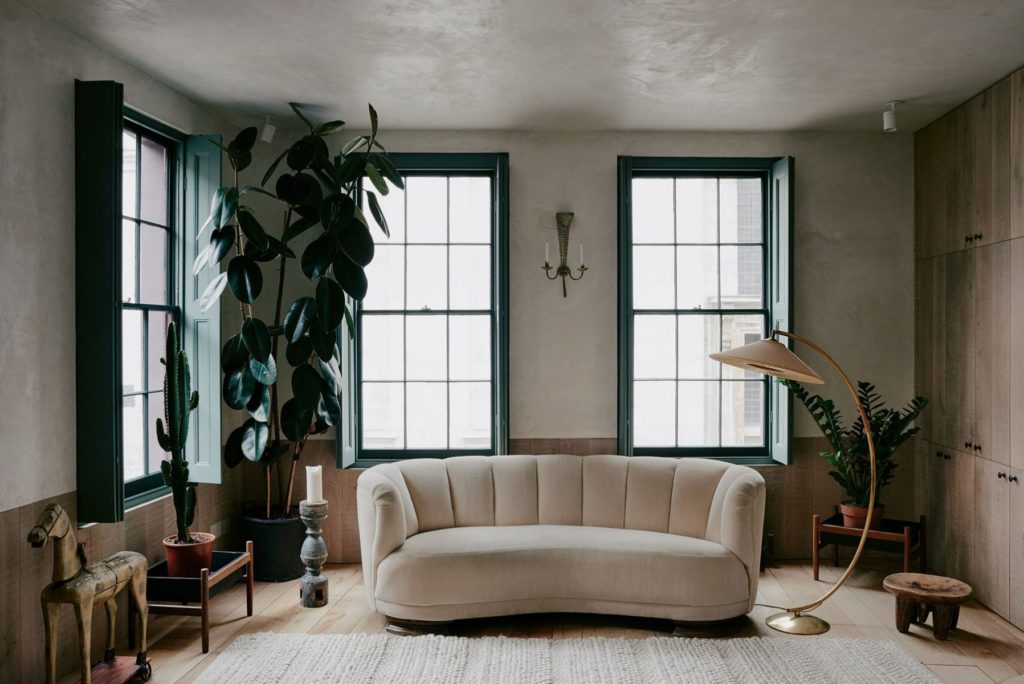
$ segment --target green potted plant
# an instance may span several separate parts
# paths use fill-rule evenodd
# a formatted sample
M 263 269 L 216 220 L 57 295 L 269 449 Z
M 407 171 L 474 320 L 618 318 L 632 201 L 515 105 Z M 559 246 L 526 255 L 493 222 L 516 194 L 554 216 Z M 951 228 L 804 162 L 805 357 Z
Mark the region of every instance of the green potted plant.
M 388 229 L 376 194 L 387 195 L 390 184 L 401 189 L 404 183 L 377 137 L 377 114 L 370 105 L 370 132 L 348 141 L 337 156 L 330 155 L 327 139 L 344 128 L 342 120 L 315 124 L 294 104 L 290 105 L 304 129 L 266 169 L 259 186 L 239 184 L 239 174 L 251 164 L 257 128 L 245 128 L 223 149 L 234 170 L 233 184 L 216 190 L 205 229 L 210 228 L 208 246 L 198 255 L 192 268 L 196 274 L 206 266 L 218 271 L 226 258 L 228 267 L 211 281 L 201 297 L 201 305 L 208 308 L 227 288 L 238 302 L 239 330 L 222 345 L 223 399 L 229 407 L 249 414 L 227 439 L 223 460 L 231 468 L 246 460 L 260 465 L 264 480 L 262 503 L 243 512 L 241 533 L 253 541 L 257 578 L 274 581 L 293 579 L 304 571 L 298 554 L 306 532 L 292 505 L 296 465 L 309 438 L 340 424 L 342 418 L 339 394 L 342 381 L 336 331 L 343 321 L 354 331 L 347 299 L 362 300 L 368 287 L 364 269 L 374 257 L 374 243 L 363 207 L 368 207 L 377 225 L 388 235 Z M 274 304 L 265 320 L 257 314 L 257 301 L 263 291 L 265 266 L 276 270 Z M 305 278 L 305 291 L 284 308 L 286 271 L 293 260 Z M 272 222 L 261 218 L 247 200 L 255 196 L 272 198 L 281 212 Z M 277 370 L 286 362 L 291 366 L 290 398 L 282 402 Z M 279 167 L 285 169 L 267 189 Z M 282 485 L 282 470 L 288 473 Z
M 871 481 L 869 451 L 863 420 L 859 416 L 850 428 L 844 426 L 842 415 L 831 400 L 810 393 L 798 382 L 782 381 L 805 406 L 829 444 L 832 451 L 819 453 L 834 469 L 829 474 L 842 488 L 846 497 L 841 506 L 845 527 L 862 528 L 867 514 Z M 861 381 L 857 383 L 859 398 L 869 419 L 876 452 L 876 491 L 878 496 L 891 481 L 898 465 L 895 459 L 896 452 L 903 443 L 918 433 L 919 428 L 910 426 L 927 405 L 928 400 L 920 396 L 915 397 L 901 409 L 887 408 L 873 384 Z M 884 514 L 884 505 L 876 504 L 870 527 L 877 530 Z
M 173 577 L 188 577 L 199 576 L 202 568 L 211 568 L 214 534 L 193 532 L 188 529 L 194 521 L 197 499 L 195 485 L 189 482 L 189 468 L 184 452 L 189 426 L 190 414 L 199 404 L 199 394 L 191 389 L 190 369 L 186 352 L 181 347 L 176 323 L 170 322 L 166 334 L 166 353 L 161 362 L 165 365 L 164 392 L 164 418 L 156 419 L 156 432 L 159 446 L 171 456 L 161 462 L 161 471 L 164 483 L 171 488 L 176 520 L 176 533 L 163 539 L 167 559 L 169 575 Z

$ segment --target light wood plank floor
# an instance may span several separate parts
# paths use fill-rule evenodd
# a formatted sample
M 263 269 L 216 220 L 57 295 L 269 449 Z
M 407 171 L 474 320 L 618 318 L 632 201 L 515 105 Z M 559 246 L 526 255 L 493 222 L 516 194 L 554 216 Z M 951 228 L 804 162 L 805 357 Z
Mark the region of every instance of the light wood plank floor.
M 368 610 L 358 564 L 328 565 L 331 604 L 321 609 L 303 609 L 298 604 L 298 581 L 279 584 L 257 583 L 253 618 L 245 618 L 245 591 L 241 584 L 215 597 L 212 606 L 210 654 L 202 655 L 197 617 L 157 616 L 150 622 L 150 648 L 155 682 L 191 682 L 240 634 L 262 631 L 312 633 L 382 633 L 385 625 L 383 617 Z M 906 636 L 895 631 L 893 599 L 880 587 L 883 576 L 899 569 L 887 560 L 868 559 L 851 579 L 817 614 L 833 624 L 829 636 L 892 640 L 926 665 L 944 682 L 1024 684 L 1024 633 L 973 600 L 963 607 L 958 631 L 946 642 L 936 642 L 929 627 L 913 626 Z M 668 622 L 599 616 L 546 615 L 470 621 L 455 626 L 451 633 L 463 635 L 564 638 L 586 636 L 644 637 L 669 635 L 671 627 Z M 759 601 L 769 604 L 789 605 L 814 599 L 840 574 L 835 568 L 822 567 L 822 582 L 813 582 L 808 563 L 785 563 L 766 572 L 760 580 Z M 758 605 L 740 635 L 812 639 L 782 635 L 764 626 L 764 618 L 777 610 Z

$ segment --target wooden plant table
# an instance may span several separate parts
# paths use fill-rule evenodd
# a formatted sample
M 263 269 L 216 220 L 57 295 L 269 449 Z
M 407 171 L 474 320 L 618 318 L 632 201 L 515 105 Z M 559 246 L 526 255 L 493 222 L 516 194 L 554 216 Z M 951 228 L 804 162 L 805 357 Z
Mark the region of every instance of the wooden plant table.
M 918 573 L 897 573 L 886 577 L 883 582 L 884 588 L 896 597 L 896 624 L 898 632 L 907 633 L 911 622 L 924 624 L 930 611 L 933 616 L 933 634 L 935 639 L 945 641 L 948 637 L 948 632 L 957 628 L 960 605 L 969 599 L 973 589 L 965 583 L 955 579 L 941 576 Z
M 868 530 L 868 538 L 864 549 L 903 554 L 903 572 L 910 572 L 912 557 L 917 556 L 920 571 L 925 572 L 927 568 L 926 537 L 926 518 L 922 515 L 918 522 L 882 518 L 879 529 Z M 834 546 L 834 563 L 839 564 L 840 547 L 845 546 L 855 548 L 860 540 L 862 528 L 844 527 L 842 514 L 838 512 L 822 522 L 820 515 L 813 515 L 812 532 L 812 567 L 814 580 L 819 580 L 819 557 L 821 549 L 830 545 Z
M 212 568 L 202 570 L 199 577 L 168 577 L 166 559 L 150 567 L 147 574 L 147 600 L 150 614 L 197 616 L 201 618 L 202 652 L 209 653 L 209 609 L 211 597 L 245 578 L 246 583 L 247 616 L 252 616 L 254 584 L 252 542 L 247 540 L 245 552 L 213 551 Z M 134 635 L 130 630 L 129 635 L 130 643 L 134 643 Z

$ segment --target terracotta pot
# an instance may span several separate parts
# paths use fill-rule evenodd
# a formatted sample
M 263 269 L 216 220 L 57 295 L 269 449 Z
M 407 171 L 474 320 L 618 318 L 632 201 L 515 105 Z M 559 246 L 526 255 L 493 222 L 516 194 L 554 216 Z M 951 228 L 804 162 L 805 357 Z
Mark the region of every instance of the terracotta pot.
M 192 532 L 191 536 L 196 541 L 188 543 L 177 543 L 175 534 L 164 538 L 163 543 L 167 558 L 168 572 L 171 577 L 199 577 L 202 569 L 211 567 L 212 561 L 213 543 L 215 539 L 215 535 L 208 533 Z
M 845 527 L 863 529 L 868 510 L 867 507 L 854 505 L 843 503 L 840 507 L 843 518 L 843 523 Z M 875 530 L 880 528 L 884 512 L 884 505 L 880 504 L 875 507 L 871 520 L 869 529 Z

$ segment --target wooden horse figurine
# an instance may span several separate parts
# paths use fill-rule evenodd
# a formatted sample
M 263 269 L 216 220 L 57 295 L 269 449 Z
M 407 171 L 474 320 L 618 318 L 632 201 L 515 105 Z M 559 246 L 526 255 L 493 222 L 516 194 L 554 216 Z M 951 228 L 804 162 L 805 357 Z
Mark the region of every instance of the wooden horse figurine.
M 47 684 L 56 683 L 56 650 L 60 604 L 73 604 L 77 623 L 81 663 L 81 681 L 85 684 L 91 683 L 91 625 L 94 604 L 101 602 L 105 605 L 107 618 L 107 646 L 103 660 L 110 662 L 115 659 L 115 642 L 116 595 L 127 586 L 138 612 L 133 618 L 141 621 L 139 632 L 141 638 L 136 663 L 143 668 L 143 678 L 148 679 L 146 628 L 148 612 L 146 596 L 147 562 L 142 554 L 129 551 L 118 552 L 97 563 L 87 564 L 82 547 L 78 545 L 70 519 L 60 506 L 56 503 L 48 505 L 28 535 L 28 543 L 39 549 L 52 537 L 53 541 L 53 581 L 41 591 L 41 601 L 46 634 Z

